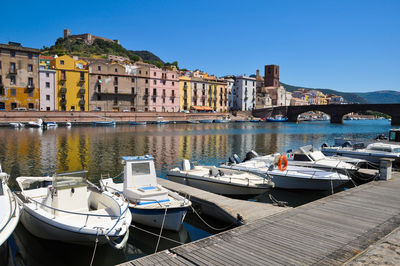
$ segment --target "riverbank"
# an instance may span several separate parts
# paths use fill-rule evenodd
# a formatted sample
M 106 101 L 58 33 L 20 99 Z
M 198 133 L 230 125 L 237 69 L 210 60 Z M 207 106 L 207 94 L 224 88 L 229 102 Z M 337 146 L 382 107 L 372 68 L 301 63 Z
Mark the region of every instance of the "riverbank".
M 225 116 L 229 116 L 233 121 L 247 119 L 251 114 L 251 112 L 238 112 L 235 117 L 230 113 L 187 113 L 179 112 L 175 113 L 167 112 L 113 112 L 95 111 L 85 112 L 77 111 L 73 112 L 51 111 L 2 111 L 0 114 L 0 126 L 9 126 L 9 123 L 14 122 L 20 122 L 25 123 L 31 121 L 36 121 L 40 118 L 45 122 L 52 122 L 63 123 L 70 122 L 76 125 L 82 124 L 82 125 L 100 121 L 110 121 L 112 120 L 119 124 L 126 124 L 133 121 L 142 122 L 154 122 L 159 120 L 161 116 L 163 120 L 175 122 L 185 122 L 191 120 L 211 120 L 220 119 Z

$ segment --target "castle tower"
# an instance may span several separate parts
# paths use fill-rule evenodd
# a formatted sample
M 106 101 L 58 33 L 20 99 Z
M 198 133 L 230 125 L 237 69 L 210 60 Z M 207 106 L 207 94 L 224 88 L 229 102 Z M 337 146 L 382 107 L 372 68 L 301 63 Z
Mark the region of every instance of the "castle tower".
M 70 35 L 70 29 L 64 29 L 64 39 L 68 38 Z
M 264 85 L 264 86 L 269 87 L 279 87 L 279 65 L 265 65 Z

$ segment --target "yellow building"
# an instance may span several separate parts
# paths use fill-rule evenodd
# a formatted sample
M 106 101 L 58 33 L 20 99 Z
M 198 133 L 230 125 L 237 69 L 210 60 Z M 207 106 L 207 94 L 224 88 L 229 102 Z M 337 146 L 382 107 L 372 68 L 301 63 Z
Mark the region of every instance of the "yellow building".
M 88 63 L 83 60 L 77 60 L 67 55 L 54 58 L 51 63 L 51 67 L 56 70 L 56 109 L 62 111 L 69 111 L 73 110 L 82 111 L 87 111 L 89 106 L 88 87 L 89 78 L 88 75 Z
M 191 106 L 191 78 L 186 76 L 180 76 L 179 79 L 180 99 L 180 110 L 189 110 Z
M 217 98 L 216 111 L 219 112 L 227 112 L 228 110 L 228 100 L 227 83 L 226 81 L 219 79 L 217 80 L 216 89 L 216 94 Z

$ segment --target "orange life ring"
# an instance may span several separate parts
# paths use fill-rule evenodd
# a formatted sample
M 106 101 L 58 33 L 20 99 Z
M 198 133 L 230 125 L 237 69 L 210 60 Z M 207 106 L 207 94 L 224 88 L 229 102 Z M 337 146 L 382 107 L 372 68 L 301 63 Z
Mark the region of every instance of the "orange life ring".
M 286 156 L 280 156 L 278 163 L 278 169 L 281 171 L 285 171 L 287 168 L 288 164 L 288 160 Z

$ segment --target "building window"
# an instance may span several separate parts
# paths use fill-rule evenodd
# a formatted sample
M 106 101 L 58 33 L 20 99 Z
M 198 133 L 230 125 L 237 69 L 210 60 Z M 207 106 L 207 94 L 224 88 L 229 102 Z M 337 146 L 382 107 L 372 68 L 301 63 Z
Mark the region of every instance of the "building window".
M 118 94 L 118 87 L 114 87 L 114 90 L 115 94 Z
M 15 85 L 16 83 L 16 81 L 15 76 L 10 76 L 10 85 Z
M 15 57 L 15 51 L 10 51 L 10 55 L 11 57 Z
M 172 78 L 174 78 L 174 75 L 172 75 Z
M 153 76 L 156 76 L 156 72 L 155 73 L 154 71 Z
M 98 71 L 101 71 L 101 66 L 99 66 L 97 67 Z
M 116 73 L 118 73 L 118 69 L 116 67 L 114 71 Z
M 50 111 L 50 107 L 46 107 L 46 111 Z
M 84 72 L 80 72 L 80 80 L 83 81 L 85 80 L 85 74 L 84 76 L 85 73 Z
M 141 74 L 141 70 L 139 70 L 139 74 Z
M 50 101 L 50 95 L 46 95 L 46 100 L 49 101 Z
M 50 88 L 50 82 L 46 82 L 45 84 L 46 88 Z
M 114 85 L 118 85 L 118 77 L 114 77 Z
M 64 65 L 64 60 L 60 60 L 60 65 Z
M 98 93 L 102 92 L 101 91 L 101 84 L 98 84 Z
M 118 105 L 118 98 L 116 96 L 114 99 L 114 105 Z
M 10 65 L 10 72 L 12 73 L 16 73 L 16 64 L 13 62 L 11 62 Z
M 132 77 L 131 82 L 134 83 L 135 81 L 134 77 L 133 79 Z
M 46 73 L 46 77 L 49 78 L 50 74 L 49 76 L 49 73 Z
M 135 88 L 133 86 L 131 89 L 131 94 L 134 95 L 135 93 Z
M 172 86 L 176 85 L 174 84 L 176 83 L 172 82 Z
M 2 69 L 2 62 L 0 60 L 0 69 Z
M 28 54 L 28 59 L 32 59 L 33 58 L 33 54 L 31 53 Z
M 16 89 L 11 89 L 10 92 L 10 96 L 11 96 L 15 97 L 16 95 Z
M 28 72 L 33 72 L 33 65 L 32 64 L 28 64 Z
M 155 80 L 153 80 L 153 84 L 156 85 L 157 83 L 157 81 Z
M 29 77 L 28 80 L 28 86 L 33 86 L 33 78 Z

